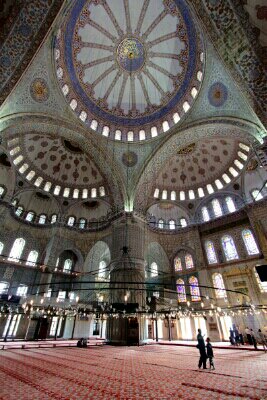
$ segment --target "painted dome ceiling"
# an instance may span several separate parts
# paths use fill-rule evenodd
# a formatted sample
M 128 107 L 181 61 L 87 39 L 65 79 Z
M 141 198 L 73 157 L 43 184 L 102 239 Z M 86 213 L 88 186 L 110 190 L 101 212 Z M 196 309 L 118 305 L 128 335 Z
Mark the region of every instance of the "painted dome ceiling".
M 182 116 L 188 111 L 198 93 L 202 79 L 203 59 L 202 41 L 189 7 L 184 0 L 149 0 L 94 0 L 74 1 L 65 22 L 58 32 L 55 44 L 55 60 L 57 77 L 64 96 L 72 109 L 85 124 L 101 134 L 115 139 L 132 141 L 148 139 L 168 130 L 181 120 Z
M 154 197 L 160 197 L 166 200 L 172 198 L 173 200 L 177 199 L 184 200 L 189 199 L 193 200 L 195 198 L 210 194 L 217 190 L 221 189 L 238 177 L 246 164 L 248 159 L 249 147 L 243 143 L 231 138 L 218 138 L 214 139 L 205 139 L 178 150 L 175 154 L 171 156 L 158 175 L 154 184 L 157 189 L 154 192 Z M 172 197 L 170 191 L 174 191 Z
M 97 167 L 88 154 L 87 154 L 75 143 L 65 139 L 54 136 L 31 133 L 23 136 L 17 137 L 9 141 L 9 150 L 13 163 L 21 174 L 25 176 L 27 180 L 33 182 L 35 186 L 43 189 L 48 192 L 53 192 L 57 195 L 61 194 L 65 197 L 83 198 L 100 196 L 105 193 L 104 184 L 104 180 Z M 91 195 L 92 189 L 94 194 Z

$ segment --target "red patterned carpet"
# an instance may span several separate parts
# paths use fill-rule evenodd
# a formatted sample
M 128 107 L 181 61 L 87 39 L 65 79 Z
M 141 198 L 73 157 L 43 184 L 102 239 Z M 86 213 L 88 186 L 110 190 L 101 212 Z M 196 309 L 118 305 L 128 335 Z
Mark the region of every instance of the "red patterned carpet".
M 190 400 L 239 399 L 260 400 L 267 399 L 267 354 L 263 352 L 240 351 L 215 349 L 215 371 L 197 369 L 198 355 L 198 349 L 186 347 L 149 345 L 141 347 L 113 347 L 107 346 L 99 347 L 95 346 L 88 349 L 69 348 L 14 350 L 1 351 L 0 376 L 0 400 L 44 400 L 48 399 L 65 400 L 100 399 L 143 399 L 148 400 L 183 399 Z

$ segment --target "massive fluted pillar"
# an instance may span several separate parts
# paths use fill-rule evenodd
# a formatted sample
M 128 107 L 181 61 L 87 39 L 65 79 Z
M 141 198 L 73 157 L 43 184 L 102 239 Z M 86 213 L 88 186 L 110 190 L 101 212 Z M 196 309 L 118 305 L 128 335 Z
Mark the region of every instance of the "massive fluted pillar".
M 110 271 L 111 269 L 110 280 L 110 301 L 113 306 L 113 309 L 123 311 L 116 318 L 112 317 L 109 318 L 107 328 L 107 338 L 111 344 L 122 345 L 138 343 L 142 343 L 144 339 L 144 323 L 138 311 L 144 310 L 146 303 L 146 295 L 144 281 L 145 276 L 144 269 L 144 238 L 145 225 L 143 221 L 128 214 L 114 223 L 113 241 L 112 245 Z

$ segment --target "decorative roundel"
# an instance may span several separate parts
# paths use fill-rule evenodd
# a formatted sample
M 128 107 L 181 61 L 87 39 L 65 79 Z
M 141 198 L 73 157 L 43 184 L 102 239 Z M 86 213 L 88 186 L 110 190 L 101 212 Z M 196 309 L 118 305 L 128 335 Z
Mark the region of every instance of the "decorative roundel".
M 131 151 L 129 151 L 124 153 L 123 152 L 122 160 L 125 166 L 130 167 L 131 167 L 135 166 L 138 160 L 138 157 L 136 153 Z
M 30 92 L 33 99 L 38 102 L 44 102 L 48 100 L 49 96 L 49 88 L 47 82 L 42 78 L 35 78 L 31 84 L 30 88 Z
M 203 54 L 201 37 L 192 15 L 191 11 L 185 0 L 139 0 L 135 1 L 125 0 L 76 0 L 57 35 L 55 43 L 55 60 L 57 77 L 63 93 L 72 109 L 85 124 L 103 135 L 114 139 L 131 141 L 148 139 L 168 130 L 179 121 L 190 108 L 199 91 L 203 75 Z
M 221 107 L 226 101 L 228 97 L 228 91 L 226 87 L 223 83 L 219 82 L 216 82 L 210 86 L 208 94 L 208 98 L 211 105 L 215 107 Z

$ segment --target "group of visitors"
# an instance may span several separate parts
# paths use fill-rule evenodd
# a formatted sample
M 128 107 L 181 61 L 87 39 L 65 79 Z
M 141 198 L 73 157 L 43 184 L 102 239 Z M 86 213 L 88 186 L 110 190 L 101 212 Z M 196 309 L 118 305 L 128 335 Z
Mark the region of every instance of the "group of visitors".
M 78 340 L 77 343 L 77 347 L 83 348 L 87 348 L 88 344 L 88 343 L 87 339 L 83 338 L 82 338 Z
M 257 350 L 257 344 L 262 344 L 265 351 L 267 350 L 267 342 L 266 337 L 263 332 L 259 328 L 256 336 L 255 332 L 250 328 L 246 327 L 245 332 L 245 336 L 246 336 L 245 340 Z M 245 344 L 243 335 L 239 330 L 237 326 L 233 325 L 234 326 L 230 328 L 230 334 L 229 338 L 231 345 L 237 346 Z
M 209 364 L 211 370 L 212 367 L 213 371 L 215 368 L 213 360 L 214 357 L 213 350 L 209 337 L 206 338 L 207 345 L 205 345 L 204 337 L 205 335 L 202 336 L 201 331 L 201 329 L 198 329 L 197 342 L 198 340 L 197 349 L 198 347 L 200 353 L 200 357 L 198 365 L 198 369 L 199 367 L 200 369 L 203 364 L 203 369 L 207 369 L 206 363 L 208 358 L 209 360 Z
M 250 329 L 247 327 L 246 326 L 245 333 L 247 337 L 247 340 L 250 345 L 253 345 L 256 350 L 257 350 L 257 343 L 262 344 L 263 347 L 265 352 L 267 351 L 267 340 L 266 335 L 261 331 L 263 330 L 259 329 L 258 328 L 257 337 L 256 336 L 253 330 L 254 329 Z

